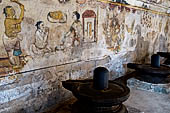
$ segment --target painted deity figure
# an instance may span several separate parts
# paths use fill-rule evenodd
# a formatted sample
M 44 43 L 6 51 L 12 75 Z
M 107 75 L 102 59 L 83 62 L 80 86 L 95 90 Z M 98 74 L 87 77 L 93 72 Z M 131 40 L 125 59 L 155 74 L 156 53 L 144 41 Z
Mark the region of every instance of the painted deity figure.
M 141 31 L 141 26 L 140 25 L 136 25 L 134 31 L 133 36 L 134 37 L 130 39 L 129 42 L 130 47 L 134 48 L 134 49 L 136 53 L 136 61 L 138 62 L 139 61 L 143 61 L 146 57 L 148 53 L 149 43 L 143 39 L 145 38 L 143 36 L 142 38 Z
M 71 26 L 68 32 L 66 33 L 61 41 L 62 45 L 63 45 L 67 48 L 71 46 L 74 47 L 78 46 L 82 44 L 83 38 L 82 33 L 83 35 L 82 30 L 82 25 L 79 19 L 80 19 L 80 14 L 76 11 L 74 12 L 73 13 L 72 17 L 74 21 Z M 70 40 L 72 41 L 67 41 Z
M 20 56 L 22 53 L 20 46 L 20 42 L 22 39 L 21 35 L 19 34 L 21 31 L 21 24 L 23 20 L 24 16 L 24 5 L 22 4 L 17 0 L 11 0 L 11 2 L 17 3 L 20 7 L 21 12 L 19 18 L 16 18 L 16 13 L 13 7 L 11 6 L 6 6 L 3 10 L 4 15 L 5 13 L 5 19 L 4 23 L 5 27 L 5 32 L 3 38 L 3 40 L 4 46 L 8 55 L 9 59 L 9 60 L 11 64 L 12 65 L 16 67 L 19 67 L 21 63 L 20 60 Z
M 51 50 L 49 46 L 48 45 L 48 40 L 49 28 L 44 26 L 44 22 L 42 21 L 38 21 L 35 26 L 37 27 L 37 30 L 35 32 L 35 40 L 34 38 L 33 43 L 31 47 L 31 51 L 32 51 L 34 55 L 42 56 L 46 53 L 49 53 Z
M 108 15 L 107 18 L 108 21 L 107 22 L 103 24 L 104 32 L 104 33 L 106 36 L 106 43 L 107 43 L 109 47 L 108 48 L 116 52 L 117 52 L 121 49 L 120 48 L 121 39 L 119 35 L 120 31 L 120 25 L 118 19 L 114 16 L 111 18 L 110 19 Z

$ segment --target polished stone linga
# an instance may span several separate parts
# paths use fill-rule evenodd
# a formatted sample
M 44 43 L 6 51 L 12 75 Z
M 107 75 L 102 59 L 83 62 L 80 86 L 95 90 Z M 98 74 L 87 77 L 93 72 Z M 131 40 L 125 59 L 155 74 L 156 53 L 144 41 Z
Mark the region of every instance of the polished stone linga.
M 72 91 L 73 94 L 78 100 L 73 104 L 71 113 L 128 113 L 128 111 L 126 107 L 122 104 L 124 102 L 129 98 L 130 94 L 130 90 L 125 84 L 118 81 L 109 81 L 108 79 L 109 75 L 109 71 L 105 68 L 103 67 L 99 67 L 94 70 L 93 80 L 71 80 L 63 81 L 62 84 L 64 87 L 65 88 L 71 91 Z

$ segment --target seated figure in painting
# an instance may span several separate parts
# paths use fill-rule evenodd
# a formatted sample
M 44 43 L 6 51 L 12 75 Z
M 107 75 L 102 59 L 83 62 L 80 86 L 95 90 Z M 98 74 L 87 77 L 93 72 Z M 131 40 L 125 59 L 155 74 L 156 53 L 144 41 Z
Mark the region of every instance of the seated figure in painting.
M 49 46 L 48 45 L 48 40 L 49 28 L 44 26 L 44 25 L 43 21 L 38 21 L 35 26 L 37 27 L 37 29 L 35 33 L 35 40 L 34 38 L 33 43 L 31 47 L 31 51 L 32 51 L 34 55 L 38 56 L 42 56 L 46 53 L 49 53 L 51 50 Z
M 11 6 L 6 6 L 3 10 L 4 15 L 5 13 L 5 19 L 4 23 L 5 27 L 5 32 L 3 38 L 3 43 L 5 48 L 11 64 L 12 65 L 16 68 L 17 68 L 21 66 L 20 57 L 19 57 L 22 53 L 20 46 L 20 41 L 22 40 L 22 36 L 19 34 L 21 31 L 21 24 L 23 20 L 24 16 L 24 5 L 23 5 L 17 0 L 11 0 L 11 2 L 13 2 L 17 3 L 20 7 L 21 12 L 19 18 L 16 18 L 16 14 L 14 8 Z

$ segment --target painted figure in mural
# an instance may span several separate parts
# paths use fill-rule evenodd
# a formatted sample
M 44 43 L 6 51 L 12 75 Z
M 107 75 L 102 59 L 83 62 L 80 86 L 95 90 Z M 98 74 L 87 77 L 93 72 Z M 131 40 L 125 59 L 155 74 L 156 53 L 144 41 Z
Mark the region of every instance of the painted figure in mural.
M 66 45 L 64 46 L 69 47 L 71 45 L 73 47 L 78 46 L 82 44 L 83 37 L 82 34 L 83 34 L 82 31 L 82 25 L 79 19 L 80 19 L 80 15 L 76 10 L 74 13 L 73 11 L 73 16 L 72 17 L 74 21 L 71 26 L 69 31 L 67 32 L 62 40 L 62 45 Z M 71 38 L 72 42 L 71 40 L 71 44 L 67 43 L 67 39 L 69 38 L 70 39 Z
M 143 61 L 148 53 L 149 43 L 146 41 L 144 41 L 144 37 L 142 37 L 141 32 L 141 26 L 140 25 L 136 25 L 134 31 L 133 36 L 132 40 L 133 38 L 133 42 L 132 46 L 135 50 L 136 54 L 136 58 L 138 61 L 136 62 L 140 61 Z
M 24 16 L 24 5 L 23 5 L 17 0 L 11 0 L 11 2 L 13 2 L 17 3 L 20 7 L 21 12 L 19 18 L 16 18 L 16 13 L 13 7 L 11 6 L 6 6 L 3 10 L 4 15 L 5 13 L 5 19 L 4 23 L 5 27 L 5 33 L 3 38 L 3 42 L 9 58 L 10 63 L 14 66 L 16 67 L 20 67 L 21 62 L 20 61 L 20 57 L 19 57 L 22 53 L 20 46 L 20 42 L 22 39 L 21 35 L 19 34 L 21 31 L 21 24 L 23 20 Z
M 161 34 L 157 35 L 157 36 L 154 41 L 153 49 L 153 53 L 162 52 L 167 52 L 168 50 L 167 38 L 162 34 Z
M 53 12 L 49 12 L 47 16 L 48 21 L 52 23 L 66 23 L 67 19 L 67 15 L 61 11 L 55 11 Z
M 48 40 L 49 28 L 44 26 L 44 22 L 42 21 L 38 21 L 35 26 L 37 27 L 37 29 L 35 33 L 35 39 L 33 41 L 33 45 L 31 47 L 31 51 L 32 51 L 34 55 L 41 56 L 42 56 L 46 53 L 49 53 L 51 50 L 49 46 L 48 45 Z
M 108 21 L 104 24 L 103 23 L 104 33 L 106 36 L 106 43 L 107 43 L 109 47 L 108 48 L 116 52 L 119 52 L 120 51 L 121 37 L 119 35 L 121 29 L 120 28 L 119 20 L 114 16 L 112 18 L 108 17 L 107 18 Z

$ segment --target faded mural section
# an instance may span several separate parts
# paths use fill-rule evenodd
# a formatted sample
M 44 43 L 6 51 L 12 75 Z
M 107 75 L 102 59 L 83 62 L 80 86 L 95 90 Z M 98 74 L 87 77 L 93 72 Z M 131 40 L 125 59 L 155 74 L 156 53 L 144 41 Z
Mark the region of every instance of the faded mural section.
M 169 41 L 168 36 L 169 38 L 169 32 L 168 28 L 169 24 L 169 17 L 166 15 L 161 15 L 154 13 L 149 12 L 151 11 L 144 11 L 138 10 L 124 6 L 120 6 L 115 4 L 111 4 L 107 6 L 105 21 L 102 25 L 103 27 L 103 33 L 105 37 L 107 46 L 109 46 L 107 48 L 116 54 L 120 54 L 123 52 L 133 51 L 135 55 L 133 59 L 134 61 L 138 60 L 141 61 L 142 59 L 148 61 L 147 57 L 150 58 L 150 54 L 151 55 L 158 52 L 158 51 L 162 51 L 164 52 L 168 51 Z
M 0 18 L 0 25 L 2 28 L 0 31 L 0 84 L 0 105 L 1 103 L 0 112 L 7 112 L 12 113 L 13 111 L 30 113 L 42 111 L 47 108 L 55 104 L 59 104 L 70 97 L 71 93 L 65 90 L 62 86 L 61 81 L 71 79 L 83 79 L 91 77 L 93 73 L 93 69 L 99 66 L 106 66 L 111 72 L 111 79 L 126 73 L 126 64 L 129 62 L 150 62 L 150 56 L 159 51 L 170 51 L 170 33 L 169 26 L 170 22 L 168 14 L 163 10 L 165 14 L 154 13 L 151 11 L 128 6 L 129 0 L 118 1 L 127 5 L 122 5 L 115 3 L 92 0 L 2 0 L 0 3 L 0 9 L 3 13 Z M 164 5 L 164 2 L 159 2 L 149 1 L 157 4 Z M 145 7 L 142 3 L 141 8 Z
M 3 51 L 0 52 L 1 58 L 1 62 L 6 64 L 7 69 L 5 70 L 2 69 L 2 75 L 14 74 L 18 72 L 22 72 L 39 68 L 43 68 L 45 62 L 49 62 L 44 67 L 52 66 L 60 64 L 82 60 L 86 60 L 98 58 L 101 58 L 106 55 L 102 53 L 98 44 L 97 45 L 98 27 L 98 19 L 99 9 L 95 1 L 89 2 L 86 6 L 81 3 L 76 3 L 76 1 L 48 1 L 40 0 L 38 1 L 34 0 L 30 1 L 10 0 L 8 1 L 3 1 L 1 4 L 6 7 L 1 7 L 3 13 L 1 21 L 1 25 L 4 26 L 1 32 L 2 41 L 0 45 Z M 94 6 L 91 8 L 86 8 L 89 6 Z M 30 8 L 29 4 L 33 3 L 31 7 Z M 31 8 L 34 6 L 36 6 L 35 8 Z M 53 61 L 49 61 L 50 58 Z M 96 6 L 93 5 L 96 4 Z

